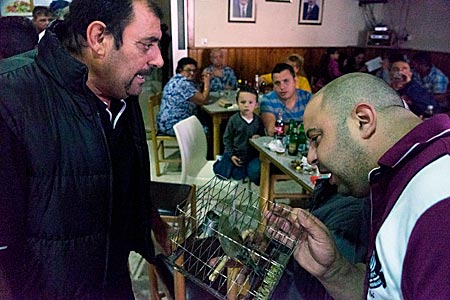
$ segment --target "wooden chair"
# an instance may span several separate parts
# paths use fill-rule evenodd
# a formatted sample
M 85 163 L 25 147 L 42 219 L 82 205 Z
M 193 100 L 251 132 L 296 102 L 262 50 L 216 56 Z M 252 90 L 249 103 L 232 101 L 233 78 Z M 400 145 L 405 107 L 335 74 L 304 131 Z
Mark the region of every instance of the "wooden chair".
M 276 183 L 293 179 L 290 176 L 285 174 L 279 174 L 275 173 L 270 175 L 269 199 L 270 203 L 276 202 L 275 199 L 282 199 L 286 198 L 293 202 L 295 201 L 295 205 L 293 206 L 305 208 L 309 205 L 309 201 L 311 197 L 311 194 L 303 190 L 300 186 L 299 189 L 291 192 L 284 192 L 276 193 L 275 190 Z
M 182 205 L 185 212 L 189 208 L 191 216 L 190 221 L 193 222 L 196 220 L 196 185 L 182 184 L 159 182 L 151 182 L 151 198 L 154 202 L 162 219 L 169 224 L 177 228 L 181 232 L 177 236 L 183 237 L 185 235 L 186 225 L 184 216 L 180 215 L 179 211 L 176 206 Z M 172 282 L 168 282 L 168 278 L 173 276 L 162 276 L 161 267 L 148 263 L 149 285 L 153 295 L 152 299 L 160 299 L 165 296 L 169 299 L 182 300 L 186 299 L 186 288 L 184 276 L 181 273 L 174 271 Z M 158 281 L 162 284 L 166 293 L 160 294 L 158 290 Z M 164 294 L 169 292 L 169 295 Z M 196 224 L 192 224 L 194 227 Z M 181 256 L 179 259 L 183 259 Z
M 170 158 L 166 156 L 165 149 L 178 149 L 178 145 L 168 145 L 165 143 L 169 142 L 176 143 L 177 140 L 175 136 L 164 135 L 158 134 L 156 121 L 156 117 L 159 111 L 161 103 L 162 96 L 161 92 L 156 94 L 149 97 L 148 108 L 149 119 L 150 133 L 152 144 L 152 149 L 155 162 L 155 170 L 156 176 L 161 176 L 161 163 L 180 163 L 182 158 Z

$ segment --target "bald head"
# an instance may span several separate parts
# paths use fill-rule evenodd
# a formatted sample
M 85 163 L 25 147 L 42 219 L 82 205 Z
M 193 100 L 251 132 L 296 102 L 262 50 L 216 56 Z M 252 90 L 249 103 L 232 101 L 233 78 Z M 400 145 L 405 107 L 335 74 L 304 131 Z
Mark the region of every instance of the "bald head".
M 334 115 L 340 116 L 347 115 L 353 110 L 356 104 L 363 102 L 370 104 L 378 111 L 381 111 L 389 107 L 403 107 L 403 102 L 396 92 L 391 88 L 382 80 L 372 75 L 361 73 L 350 73 L 336 79 L 321 89 L 318 94 L 322 94 L 322 106 L 330 109 Z
M 308 104 L 305 110 L 304 119 L 305 129 L 310 142 L 308 161 L 319 166 L 319 171 L 332 173 L 331 182 L 337 185 L 339 191 L 343 194 L 351 194 L 355 196 L 365 196 L 369 190 L 367 175 L 371 169 L 377 166 L 378 159 L 396 142 L 421 121 L 415 115 L 403 107 L 403 102 L 393 89 L 381 80 L 372 75 L 360 73 L 352 73 L 338 78 L 327 85 L 318 92 Z

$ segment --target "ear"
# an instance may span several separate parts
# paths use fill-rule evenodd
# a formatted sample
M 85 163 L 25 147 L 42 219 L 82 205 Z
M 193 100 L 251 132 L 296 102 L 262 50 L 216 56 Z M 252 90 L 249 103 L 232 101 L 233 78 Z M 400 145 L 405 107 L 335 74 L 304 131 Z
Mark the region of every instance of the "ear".
M 106 51 L 106 42 L 107 40 L 105 32 L 106 32 L 106 26 L 103 22 L 99 21 L 92 21 L 94 22 L 90 23 L 87 29 L 86 36 L 87 34 L 87 42 L 90 49 L 96 54 L 100 56 L 104 55 Z
M 357 124 L 360 136 L 364 139 L 369 139 L 376 131 L 377 120 L 377 116 L 375 108 L 371 105 L 366 103 L 360 103 L 355 106 L 352 116 L 354 120 Z

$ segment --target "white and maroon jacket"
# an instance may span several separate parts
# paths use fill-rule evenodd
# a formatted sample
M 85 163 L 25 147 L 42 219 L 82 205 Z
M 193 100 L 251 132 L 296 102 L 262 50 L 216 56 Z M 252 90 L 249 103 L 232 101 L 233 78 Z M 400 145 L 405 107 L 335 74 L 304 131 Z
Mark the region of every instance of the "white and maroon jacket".
M 450 117 L 442 114 L 423 122 L 406 135 L 384 154 L 379 161 L 379 167 L 370 172 L 369 179 L 371 186 L 372 215 L 371 228 L 371 238 L 369 248 L 368 279 L 366 283 L 367 299 L 400 299 L 411 300 L 450 299 L 450 133 Z

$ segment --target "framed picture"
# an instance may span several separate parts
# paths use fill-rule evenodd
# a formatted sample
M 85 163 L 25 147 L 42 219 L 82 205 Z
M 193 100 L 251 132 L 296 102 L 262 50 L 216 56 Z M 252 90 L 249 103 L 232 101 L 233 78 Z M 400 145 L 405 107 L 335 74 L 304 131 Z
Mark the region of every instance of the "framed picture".
M 289 3 L 293 1 L 291 0 L 266 0 L 266 2 L 288 2 Z
M 4 1 L 0 1 L 1 9 L 1 16 L 30 16 L 32 15 L 33 5 L 33 0 L 2 0 Z
M 228 15 L 228 22 L 246 22 L 255 23 L 256 18 L 255 13 L 256 15 L 256 0 L 229 0 Z
M 299 24 L 310 25 L 321 25 L 322 21 L 324 0 L 301 0 L 300 2 L 299 13 Z

